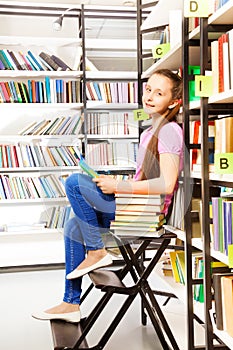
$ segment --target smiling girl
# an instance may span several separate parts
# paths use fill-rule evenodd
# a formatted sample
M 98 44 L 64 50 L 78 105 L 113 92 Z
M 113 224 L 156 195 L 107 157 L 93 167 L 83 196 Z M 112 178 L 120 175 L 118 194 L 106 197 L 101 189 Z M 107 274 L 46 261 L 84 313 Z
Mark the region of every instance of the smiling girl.
M 182 80 L 178 75 L 167 69 L 157 70 L 148 80 L 143 95 L 143 108 L 152 120 L 152 125 L 141 134 L 136 173 L 133 180 L 123 181 L 117 181 L 108 175 L 101 175 L 93 179 L 85 174 L 73 174 L 66 180 L 66 193 L 74 212 L 76 216 L 67 223 L 64 231 L 66 270 L 65 291 L 62 303 L 48 310 L 34 313 L 33 317 L 44 320 L 61 319 L 71 322 L 78 322 L 80 318 L 80 301 L 82 276 L 95 269 L 112 264 L 112 258 L 106 251 L 100 234 L 109 230 L 111 220 L 114 220 L 116 207 L 114 194 L 117 192 L 149 194 L 165 194 L 165 205 L 163 211 L 166 215 L 177 185 L 178 177 L 183 165 L 183 133 L 176 121 L 176 117 L 179 111 L 182 95 Z

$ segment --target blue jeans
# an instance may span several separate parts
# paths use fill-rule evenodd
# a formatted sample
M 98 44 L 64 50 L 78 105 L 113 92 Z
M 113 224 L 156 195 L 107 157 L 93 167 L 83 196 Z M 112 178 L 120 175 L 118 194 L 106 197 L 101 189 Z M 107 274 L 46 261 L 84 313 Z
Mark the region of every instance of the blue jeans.
M 64 230 L 65 256 L 66 275 L 67 274 L 74 270 L 85 258 L 86 250 L 94 250 L 103 248 L 104 246 L 101 236 L 101 234 L 107 232 L 110 226 L 110 221 L 115 219 L 115 202 L 114 195 L 109 195 L 103 194 L 90 177 L 84 174 L 72 174 L 66 181 L 65 187 L 67 196 L 74 212 L 75 216 L 66 223 Z M 71 280 L 65 280 L 65 291 L 63 301 L 74 304 L 80 304 L 81 286 L 82 278 Z

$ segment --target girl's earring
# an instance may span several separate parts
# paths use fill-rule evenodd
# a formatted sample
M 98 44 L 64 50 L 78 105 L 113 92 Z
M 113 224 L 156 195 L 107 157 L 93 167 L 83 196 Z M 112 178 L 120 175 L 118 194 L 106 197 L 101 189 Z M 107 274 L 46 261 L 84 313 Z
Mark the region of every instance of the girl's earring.
M 175 107 L 175 105 L 176 107 L 178 103 L 175 103 L 173 104 L 169 106 L 168 105 L 168 109 L 171 109 Z

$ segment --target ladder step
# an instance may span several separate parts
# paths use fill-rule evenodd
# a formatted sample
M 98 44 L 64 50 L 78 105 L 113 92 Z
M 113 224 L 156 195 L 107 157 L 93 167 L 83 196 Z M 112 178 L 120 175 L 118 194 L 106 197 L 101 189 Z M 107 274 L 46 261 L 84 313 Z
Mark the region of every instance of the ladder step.
M 54 350 L 74 349 L 73 348 L 74 346 L 80 337 L 82 333 L 82 321 L 81 319 L 81 323 L 72 323 L 61 320 L 51 320 L 50 322 L 51 326 L 53 341 L 54 346 Z M 87 349 L 89 348 L 86 340 L 84 338 L 84 340 L 80 346 L 80 349 Z
M 96 288 L 102 289 L 104 287 L 108 286 L 120 288 L 126 288 L 126 287 L 118 277 L 115 272 L 108 270 L 103 270 L 95 270 L 89 273 L 89 276 L 91 279 Z

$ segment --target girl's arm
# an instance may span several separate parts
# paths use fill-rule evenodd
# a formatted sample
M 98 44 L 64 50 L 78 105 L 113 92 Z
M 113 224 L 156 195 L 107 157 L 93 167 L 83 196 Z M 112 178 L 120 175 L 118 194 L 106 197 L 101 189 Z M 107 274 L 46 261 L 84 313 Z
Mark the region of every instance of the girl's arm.
M 92 179 L 102 191 L 106 194 L 112 194 L 116 192 L 132 193 L 153 194 L 169 194 L 173 192 L 178 177 L 179 171 L 179 164 L 180 158 L 178 155 L 170 153 L 161 153 L 160 156 L 160 177 L 148 180 L 136 181 L 128 180 L 130 181 L 119 181 L 105 175 Z

